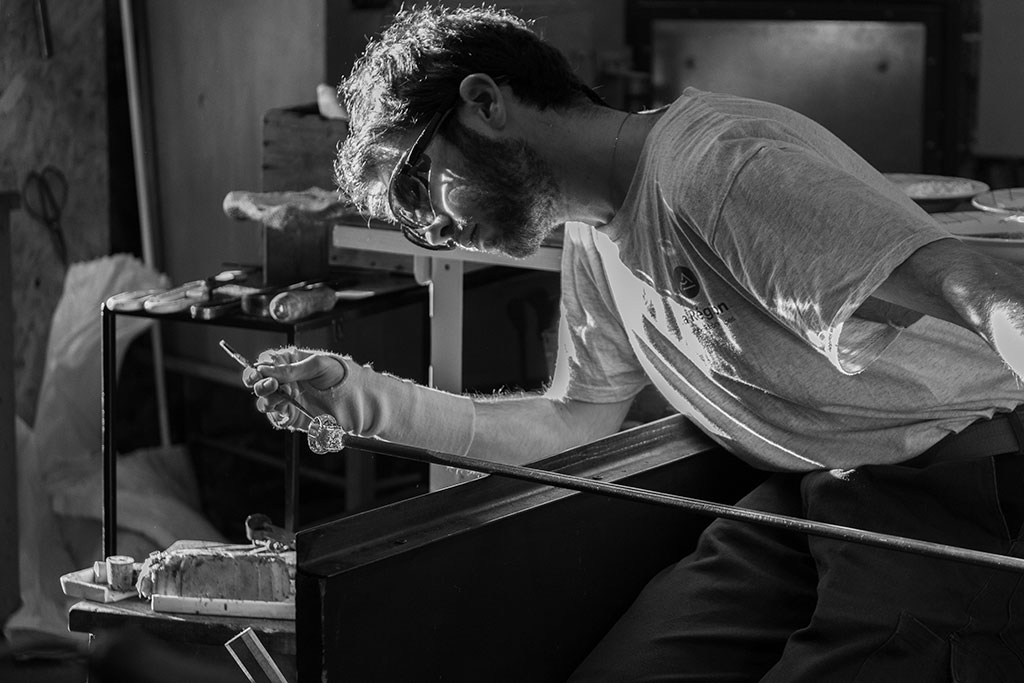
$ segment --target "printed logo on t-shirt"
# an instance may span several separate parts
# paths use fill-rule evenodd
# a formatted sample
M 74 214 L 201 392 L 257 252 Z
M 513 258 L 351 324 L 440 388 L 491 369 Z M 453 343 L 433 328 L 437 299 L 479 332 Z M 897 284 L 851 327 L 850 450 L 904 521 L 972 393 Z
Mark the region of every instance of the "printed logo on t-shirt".
M 675 287 L 677 292 L 684 297 L 691 299 L 695 298 L 700 292 L 700 287 L 694 272 L 689 268 L 685 266 L 677 266 L 674 270 L 673 275 Z

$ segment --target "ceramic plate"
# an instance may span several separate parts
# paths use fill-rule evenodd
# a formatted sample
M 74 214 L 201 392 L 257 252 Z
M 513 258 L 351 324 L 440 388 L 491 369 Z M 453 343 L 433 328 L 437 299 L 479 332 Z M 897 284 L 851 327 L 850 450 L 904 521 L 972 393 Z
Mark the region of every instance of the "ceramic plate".
M 1024 187 L 1008 188 L 984 192 L 972 198 L 972 205 L 981 210 L 1007 214 L 1024 214 Z
M 963 211 L 959 212 L 933 214 L 934 218 L 953 235 L 972 248 L 996 257 L 1024 265 L 1024 215 L 1018 216 L 979 211 Z
M 934 210 L 950 209 L 982 192 L 989 190 L 989 185 L 976 180 L 958 177 L 920 174 L 886 174 L 886 178 L 898 186 L 912 199 L 924 208 Z

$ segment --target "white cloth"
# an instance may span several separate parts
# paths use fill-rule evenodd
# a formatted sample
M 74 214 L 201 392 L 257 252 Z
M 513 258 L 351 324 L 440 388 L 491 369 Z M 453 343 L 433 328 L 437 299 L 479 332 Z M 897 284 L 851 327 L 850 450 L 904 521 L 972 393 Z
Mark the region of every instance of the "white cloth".
M 102 490 L 101 451 L 101 401 L 100 304 L 113 294 L 167 285 L 167 279 L 127 254 L 72 264 L 67 273 L 63 292 L 53 316 L 34 430 L 19 419 L 17 426 L 19 549 L 21 606 L 4 625 L 5 638 L 19 650 L 41 640 L 76 638 L 67 631 L 67 609 L 74 600 L 64 597 L 59 581 L 61 575 L 91 566 L 94 561 L 103 559 L 100 534 Z M 164 548 L 179 539 L 219 540 L 223 538 L 198 511 L 198 492 L 188 456 L 181 447 L 147 449 L 118 458 L 119 551 L 147 552 Z M 144 318 L 120 316 L 117 327 L 118 369 L 130 342 L 152 323 Z

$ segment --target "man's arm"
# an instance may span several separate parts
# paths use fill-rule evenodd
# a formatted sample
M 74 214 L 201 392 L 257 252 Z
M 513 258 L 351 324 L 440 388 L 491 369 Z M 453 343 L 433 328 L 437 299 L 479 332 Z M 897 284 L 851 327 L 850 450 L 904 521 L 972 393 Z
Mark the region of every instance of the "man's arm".
M 887 280 L 873 293 L 876 298 L 965 327 L 982 336 L 1018 376 L 1024 377 L 1024 268 L 970 249 L 952 237 L 931 243 L 919 249 L 891 273 Z
M 603 404 L 566 400 L 550 395 L 533 394 L 472 398 L 427 388 L 408 381 L 378 373 L 347 358 L 330 353 L 290 347 L 263 352 L 256 367 L 243 371 L 243 382 L 257 394 L 257 407 L 278 427 L 305 428 L 307 421 L 288 404 L 283 394 L 288 394 L 314 414 L 331 414 L 345 429 L 362 436 L 375 436 L 400 443 L 489 460 L 511 463 L 531 462 L 618 431 L 632 400 Z
M 589 403 L 571 400 L 558 400 L 545 395 L 514 396 L 475 399 L 476 417 L 474 435 L 469 456 L 485 460 L 517 464 L 532 462 L 614 433 L 619 429 L 633 400 L 610 403 Z

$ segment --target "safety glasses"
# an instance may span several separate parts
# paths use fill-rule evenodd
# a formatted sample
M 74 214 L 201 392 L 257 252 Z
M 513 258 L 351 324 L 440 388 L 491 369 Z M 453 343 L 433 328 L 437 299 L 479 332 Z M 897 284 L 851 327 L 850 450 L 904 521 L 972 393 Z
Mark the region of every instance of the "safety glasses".
M 426 231 L 435 220 L 436 214 L 431 202 L 429 190 L 429 173 L 431 160 L 424 152 L 437 131 L 451 113 L 451 108 L 434 114 L 408 151 L 400 158 L 390 179 L 388 189 L 388 202 L 392 213 L 398 221 L 404 235 L 410 242 L 429 250 L 450 250 L 456 247 L 455 241 L 449 240 L 441 244 L 431 244 L 425 237 Z

